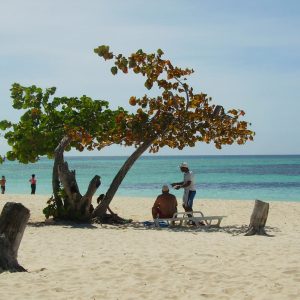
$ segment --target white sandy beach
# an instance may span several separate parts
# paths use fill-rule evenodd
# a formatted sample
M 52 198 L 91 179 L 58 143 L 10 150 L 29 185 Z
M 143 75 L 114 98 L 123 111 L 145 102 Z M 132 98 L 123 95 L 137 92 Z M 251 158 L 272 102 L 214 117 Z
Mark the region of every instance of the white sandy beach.
M 228 215 L 222 222 L 220 229 L 187 228 L 175 229 L 148 229 L 141 227 L 122 227 L 94 225 L 89 226 L 53 225 L 45 225 L 42 210 L 48 197 L 36 195 L 0 195 L 0 210 L 7 201 L 21 202 L 31 210 L 31 216 L 19 249 L 18 262 L 30 272 L 26 273 L 0 273 L 0 299 L 300 299 L 300 203 L 270 202 L 270 208 L 266 231 L 274 237 L 255 236 L 245 237 L 243 233 L 248 225 L 255 201 L 221 201 L 203 200 L 194 202 L 194 210 L 199 209 L 207 215 Z M 119 197 L 114 199 L 111 206 L 120 216 L 138 221 L 150 220 L 150 210 L 154 199 L 132 199 Z

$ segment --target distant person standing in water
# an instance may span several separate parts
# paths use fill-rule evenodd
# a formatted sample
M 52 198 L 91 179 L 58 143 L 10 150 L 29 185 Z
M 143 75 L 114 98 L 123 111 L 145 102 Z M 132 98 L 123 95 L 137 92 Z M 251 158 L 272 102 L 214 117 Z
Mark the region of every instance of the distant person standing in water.
M 4 194 L 5 192 L 6 179 L 5 176 L 2 176 L 1 181 L 0 179 L 1 187 L 1 193 Z
M 29 181 L 31 184 L 31 194 L 35 194 L 36 188 L 36 183 L 37 181 L 35 177 L 35 174 L 32 174 L 32 176 Z

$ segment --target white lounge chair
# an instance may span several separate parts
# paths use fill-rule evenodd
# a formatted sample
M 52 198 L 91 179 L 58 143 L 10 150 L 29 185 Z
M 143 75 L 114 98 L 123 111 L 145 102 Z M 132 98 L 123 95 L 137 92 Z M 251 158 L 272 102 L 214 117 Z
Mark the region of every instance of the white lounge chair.
M 209 226 L 219 227 L 222 220 L 222 219 L 227 216 L 204 216 L 204 214 L 200 211 L 194 211 L 190 212 L 175 212 L 172 218 L 158 218 L 154 219 L 155 227 L 159 227 L 160 222 L 166 222 L 170 225 L 176 224 L 178 221 L 180 226 L 185 225 L 189 222 L 193 222 L 196 226 L 202 226 L 211 227 Z M 212 222 L 215 221 L 217 222 Z

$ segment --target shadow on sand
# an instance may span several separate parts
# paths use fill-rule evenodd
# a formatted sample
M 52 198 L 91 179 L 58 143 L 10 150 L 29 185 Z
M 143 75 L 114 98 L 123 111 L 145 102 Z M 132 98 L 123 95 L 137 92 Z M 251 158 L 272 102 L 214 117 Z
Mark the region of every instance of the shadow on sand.
M 29 222 L 28 221 L 27 226 L 32 227 L 41 227 L 54 226 L 58 226 L 66 228 L 85 229 L 96 229 L 99 227 L 89 223 L 80 223 L 68 221 L 58 221 L 48 220 L 46 221 L 33 222 Z
M 217 232 L 226 233 L 234 236 L 241 235 L 245 235 L 248 229 L 248 225 L 231 225 L 219 227 L 211 226 L 210 227 L 202 226 L 198 227 L 194 226 L 171 226 L 160 228 L 162 227 L 156 227 L 153 225 L 149 226 L 145 226 L 144 222 L 133 222 L 131 223 L 117 226 L 111 225 L 102 224 L 101 228 L 106 228 L 118 230 L 123 230 L 129 228 L 136 230 L 150 230 L 159 231 L 163 230 L 173 232 L 188 232 L 194 234 L 198 232 L 208 232 L 206 233 Z M 266 226 L 265 228 L 267 232 L 281 232 L 277 227 Z M 274 235 L 268 234 L 266 236 L 270 237 Z
M 201 227 L 192 226 L 180 226 L 156 227 L 153 225 L 145 226 L 145 222 L 133 222 L 125 224 L 120 225 L 120 224 L 113 225 L 109 224 L 103 224 L 79 223 L 68 221 L 60 221 L 46 220 L 48 221 L 36 222 L 28 222 L 27 226 L 32 227 L 60 226 L 65 228 L 84 229 L 95 229 L 99 228 L 103 229 L 122 230 L 128 229 L 130 228 L 136 230 L 144 230 L 161 231 L 161 230 L 173 232 L 186 232 L 194 234 L 198 232 L 204 232 L 209 233 L 216 232 L 225 233 L 229 234 L 233 236 L 241 235 L 245 235 L 248 229 L 248 225 L 231 225 L 219 227 L 210 226 L 212 227 L 200 226 Z M 270 237 L 274 237 L 270 233 L 280 232 L 279 228 L 275 227 L 267 226 L 265 228 L 268 233 L 267 236 Z

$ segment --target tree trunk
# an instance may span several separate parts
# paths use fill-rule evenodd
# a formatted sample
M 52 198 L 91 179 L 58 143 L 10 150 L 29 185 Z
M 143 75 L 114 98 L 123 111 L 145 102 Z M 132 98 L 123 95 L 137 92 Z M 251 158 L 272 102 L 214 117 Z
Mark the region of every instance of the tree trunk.
M 93 179 L 91 181 L 88 188 L 86 193 L 80 200 L 79 205 L 79 209 L 85 217 L 86 218 L 90 218 L 92 213 L 91 209 L 91 204 L 93 195 L 94 195 L 98 188 L 101 184 L 100 176 L 96 175 L 95 175 Z
M 87 190 L 86 195 L 82 196 L 79 190 L 75 176 L 75 171 L 71 171 L 69 170 L 67 162 L 65 162 L 58 166 L 60 180 L 64 188 L 66 195 L 64 199 L 64 206 L 67 212 L 67 219 L 74 220 L 84 221 L 88 221 L 91 217 L 92 212 L 91 207 L 92 198 L 101 183 L 100 176 L 96 175 L 94 177 L 91 181 Z
M 250 220 L 250 224 L 247 233 L 244 235 L 248 236 L 255 235 L 255 234 L 260 235 L 267 235 L 265 231 L 265 225 L 268 217 L 269 207 L 269 203 L 264 202 L 260 200 L 255 200 L 255 204 Z
M 100 219 L 105 216 L 105 214 L 110 203 L 118 189 L 123 180 L 130 169 L 137 159 L 150 147 L 153 142 L 153 139 L 149 139 L 151 140 L 146 141 L 134 151 L 132 155 L 127 159 L 117 174 L 114 178 L 105 196 L 105 197 L 96 208 L 93 213 L 93 217 L 99 217 Z
M 77 221 L 87 221 L 91 219 L 92 210 L 91 207 L 92 198 L 101 183 L 100 176 L 96 175 L 91 181 L 88 188 L 87 193 L 83 196 L 81 195 L 76 179 L 76 175 L 74 170 L 69 170 L 68 163 L 64 161 L 64 152 L 66 148 L 70 143 L 71 139 L 66 136 L 61 141 L 55 150 L 52 183 L 53 188 L 54 200 L 57 205 L 57 218 L 72 220 Z M 59 187 L 59 182 L 61 182 L 64 190 L 65 195 L 63 199 L 58 195 Z
M 80 200 L 82 197 L 79 190 L 76 179 L 76 174 L 74 170 L 70 172 L 67 162 L 61 162 L 58 166 L 58 170 L 59 178 L 65 191 L 66 195 L 64 199 L 64 204 L 65 208 L 75 209 L 76 205 Z
M 4 271 L 9 271 L 13 272 L 22 271 L 26 271 L 23 267 L 19 265 L 17 259 L 18 251 L 23 235 L 24 231 L 30 215 L 30 211 L 26 208 L 20 203 L 9 202 L 4 205 L 0 218 L 0 273 Z
M 69 137 L 65 136 L 55 150 L 54 155 L 54 162 L 52 174 L 52 183 L 53 195 L 56 202 L 58 208 L 61 208 L 63 205 L 62 199 L 59 195 L 60 185 L 58 169 L 59 165 L 63 163 L 64 161 L 63 154 L 65 149 L 69 144 L 71 140 Z
M 52 173 L 52 187 L 54 198 L 57 199 L 59 198 L 59 196 L 58 194 L 60 185 L 59 184 L 58 167 L 58 163 L 56 159 L 54 159 L 54 163 Z

